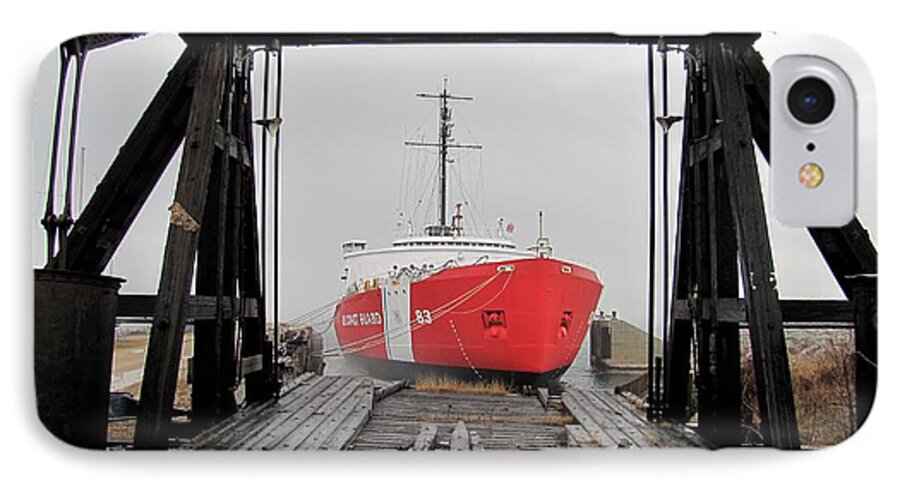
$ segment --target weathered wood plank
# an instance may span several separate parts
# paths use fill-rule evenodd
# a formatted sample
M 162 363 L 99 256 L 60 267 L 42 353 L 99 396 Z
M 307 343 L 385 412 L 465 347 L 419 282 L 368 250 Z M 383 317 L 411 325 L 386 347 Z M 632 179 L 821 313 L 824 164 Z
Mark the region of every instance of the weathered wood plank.
M 330 385 L 334 379 L 318 377 L 305 382 L 294 385 L 293 389 L 285 392 L 284 397 L 260 402 L 255 405 L 263 408 L 259 410 L 249 410 L 247 414 L 239 413 L 219 424 L 226 424 L 233 419 L 239 419 L 238 423 L 223 431 L 209 437 L 205 447 L 216 449 L 228 449 L 260 432 L 265 431 L 270 424 L 276 423 L 281 414 L 289 411 L 291 404 L 302 402 L 303 397 L 309 397 Z
M 615 447 L 625 448 L 635 446 L 637 442 L 633 440 L 613 422 L 609 412 L 605 407 L 598 406 L 584 391 L 577 389 L 571 390 L 573 396 L 587 413 L 588 417 L 592 418 L 613 441 Z
M 379 387 L 374 393 L 374 401 L 377 402 L 381 400 L 386 397 L 396 393 L 408 386 L 408 380 L 398 380 L 400 381 L 395 381 L 383 387 Z
M 156 295 L 148 294 L 121 294 L 119 298 L 116 315 L 118 318 L 143 319 L 152 321 L 153 313 L 157 299 Z M 216 296 L 191 295 L 188 299 L 185 321 L 191 323 L 197 320 L 210 320 L 216 318 Z M 227 297 L 223 303 L 223 318 L 231 318 L 237 314 L 251 317 L 257 314 L 245 308 L 241 308 L 237 298 Z M 244 303 L 249 303 L 245 298 Z
M 580 401 L 570 389 L 563 393 L 562 398 L 563 405 L 572 415 L 585 429 L 595 442 L 602 447 L 615 447 L 618 445 L 617 441 L 604 431 L 601 425 L 596 422 L 590 415 L 587 408 L 584 407 Z
M 431 444 L 438 449 L 449 449 L 452 432 L 458 420 L 463 420 L 470 434 L 470 448 L 472 445 L 472 434 L 477 433 L 484 449 L 534 449 L 560 447 L 564 442 L 564 428 L 560 425 L 546 425 L 548 418 L 565 415 L 553 407 L 546 411 L 533 396 L 509 395 L 504 396 L 492 395 L 433 393 L 413 390 L 403 390 L 375 404 L 371 419 L 351 445 L 354 450 L 383 449 L 414 449 L 416 439 L 424 425 L 434 425 L 435 439 Z
M 855 346 L 855 383 L 856 405 L 856 428 L 860 428 L 867 418 L 874 402 L 877 381 L 878 365 L 877 333 L 878 329 L 877 314 L 877 276 L 861 276 L 854 279 L 854 299 L 856 319 L 854 332 Z
M 275 405 L 276 399 L 272 399 L 257 403 L 209 428 L 194 438 L 189 445 L 190 448 L 199 449 L 218 449 L 217 442 L 224 435 L 238 431 L 242 426 L 252 420 L 260 413 Z
M 636 447 L 649 447 L 657 445 L 657 441 L 653 437 L 649 437 L 624 418 L 626 413 L 621 407 L 608 404 L 603 399 L 597 392 L 591 391 L 584 392 L 586 397 L 597 408 L 597 413 L 601 414 L 631 441 Z
M 485 449 L 483 444 L 482 439 L 479 433 L 475 431 L 470 431 L 471 450 L 476 451 L 480 451 Z
M 430 451 L 434 446 L 434 441 L 437 436 L 437 426 L 433 424 L 421 424 L 420 426 L 419 435 L 416 436 L 416 441 L 413 445 L 413 451 Z
M 315 402 L 337 390 L 349 381 L 341 378 L 325 376 L 319 379 L 316 384 L 301 392 L 294 392 L 299 395 L 286 400 L 282 398 L 276 407 L 277 411 L 259 425 L 229 445 L 233 449 L 261 449 L 269 447 L 285 436 L 302 421 L 305 413 L 314 411 L 324 401 Z
M 652 423 L 643 418 L 642 413 L 637 409 L 628 403 L 624 398 L 613 393 L 603 392 L 598 392 L 598 397 L 611 406 L 620 408 L 623 419 L 642 432 L 648 440 L 652 442 L 654 446 L 661 447 L 688 447 L 694 445 L 691 441 L 669 431 L 665 430 L 665 422 Z
M 368 419 L 371 412 L 373 401 L 373 385 L 371 380 L 363 379 L 357 386 L 351 396 L 342 402 L 328 417 L 297 449 L 320 449 L 333 439 L 338 439 L 337 446 L 338 450 L 360 430 L 362 424 Z
M 113 161 L 69 234 L 66 257 L 66 269 L 100 274 L 105 269 L 184 137 L 190 104 L 194 88 L 190 81 L 197 67 L 200 53 L 196 46 L 188 45 L 163 82 Z
M 308 438 L 314 434 L 315 430 L 331 416 L 347 398 L 351 397 L 358 387 L 365 380 L 357 378 L 351 380 L 322 404 L 311 413 L 307 413 L 299 426 L 292 430 L 274 446 L 269 446 L 264 449 L 299 449 L 304 442 Z
M 450 449 L 456 451 L 471 450 L 470 441 L 470 435 L 465 423 L 461 420 L 457 422 L 457 423 L 452 433 L 450 443 Z
M 737 77 L 734 54 L 731 47 L 725 43 L 715 42 L 710 57 L 709 65 L 713 90 L 723 139 L 724 167 L 740 251 L 742 282 L 746 297 L 755 372 L 765 433 L 769 442 L 778 448 L 799 448 L 799 437 L 792 388 L 770 241 L 752 142 L 750 123 L 743 87 Z
M 586 431 L 582 425 L 569 424 L 565 426 L 568 447 L 600 447 L 596 440 Z
M 365 403 L 355 409 L 353 413 L 346 419 L 344 423 L 331 437 L 322 447 L 329 450 L 342 450 L 347 448 L 363 429 L 367 421 L 370 420 L 372 408 L 372 397 L 370 392 L 366 398 Z
M 563 395 L 563 402 L 586 432 L 595 442 L 607 447 L 628 447 L 632 444 L 638 447 L 688 447 L 707 446 L 706 442 L 699 442 L 700 437 L 674 430 L 666 423 L 651 423 L 645 420 L 641 412 L 627 404 L 625 400 L 610 391 L 602 390 L 581 390 L 570 388 Z M 570 434 L 567 430 L 566 439 L 571 442 L 574 437 L 577 444 L 577 434 Z M 603 440 L 604 434 L 607 439 Z
M 257 429 L 250 438 L 234 445 L 233 449 L 272 449 L 277 448 L 280 441 L 287 437 L 300 426 L 335 394 L 345 388 L 351 381 L 350 379 L 338 377 L 331 380 L 326 388 L 303 394 L 301 398 L 279 411 L 279 415 L 263 427 Z
M 545 410 L 549 408 L 550 400 L 549 390 L 546 388 L 537 388 L 537 398 Z
M 183 157 L 173 202 L 157 298 L 145 365 L 135 437 L 135 446 L 142 448 L 167 448 L 167 432 L 171 423 L 172 408 L 180 358 L 187 299 L 191 285 L 200 224 L 202 223 L 214 152 L 214 134 L 224 86 L 225 46 L 219 42 L 208 46 L 200 62 L 197 86 L 192 99 Z
M 838 328 L 852 328 L 853 318 L 853 306 L 849 301 L 841 300 L 780 300 L 783 322 L 800 324 L 801 327 L 814 328 L 820 324 L 820 328 L 838 326 Z M 719 297 L 714 308 L 718 321 L 730 323 L 746 323 L 747 319 L 746 306 L 745 302 L 739 298 Z M 701 299 L 692 303 L 687 300 L 676 300 L 673 305 L 673 313 L 676 320 L 691 320 L 694 314 L 705 320 L 711 318 L 713 309 L 709 299 Z
M 537 418 L 522 417 L 516 410 L 521 409 L 534 416 L 545 417 L 559 413 L 555 408 L 546 412 L 535 397 L 478 395 L 465 397 L 474 402 L 470 405 L 458 401 L 453 407 L 445 403 L 452 395 L 434 397 L 407 389 L 374 404 L 374 387 L 370 382 L 353 387 L 346 377 L 341 389 L 338 377 L 315 377 L 306 385 L 288 388 L 277 402 L 262 404 L 250 413 L 239 413 L 218 425 L 193 442 L 192 447 L 223 448 L 225 439 L 232 448 L 266 448 L 262 440 L 268 441 L 268 448 L 281 447 L 276 439 L 294 439 L 288 446 L 294 450 L 307 448 L 373 450 L 383 449 L 406 450 L 449 449 L 453 444 L 453 433 L 459 421 L 463 421 L 467 433 L 457 432 L 457 438 L 468 437 L 468 449 L 532 449 L 559 447 L 565 443 L 565 430 L 563 426 L 545 425 Z M 495 411 L 499 421 L 484 417 L 485 412 L 499 405 L 504 409 Z M 431 416 L 447 417 L 448 408 L 453 409 L 447 422 L 426 420 Z M 485 422 L 466 422 L 471 417 Z M 423 405 L 424 400 L 441 402 Z M 523 423 L 509 422 L 523 418 Z M 397 418 L 398 414 L 410 418 Z
M 682 158 L 677 205 L 677 218 L 672 282 L 671 301 L 673 310 L 679 300 L 687 299 L 691 293 L 691 286 L 693 282 L 692 252 L 695 239 L 695 215 L 693 205 L 695 194 L 693 180 L 690 178 L 693 168 L 685 162 L 690 159 L 692 142 L 696 137 L 699 126 L 697 104 L 691 104 L 699 89 L 694 78 L 689 76 L 686 81 Z M 689 373 L 691 368 L 691 349 L 693 342 L 693 326 L 691 320 L 681 320 L 672 312 L 669 325 L 663 325 L 668 331 L 667 345 L 662 346 L 666 351 L 664 371 L 664 417 L 680 420 L 686 420 L 690 417 L 689 403 L 692 387 L 690 383 Z M 695 60 L 688 56 L 689 69 L 694 69 Z

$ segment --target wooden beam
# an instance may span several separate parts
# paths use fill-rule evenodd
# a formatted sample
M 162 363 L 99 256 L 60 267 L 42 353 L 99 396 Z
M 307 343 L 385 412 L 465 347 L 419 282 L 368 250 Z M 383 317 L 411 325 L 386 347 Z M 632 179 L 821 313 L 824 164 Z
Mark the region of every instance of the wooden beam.
M 724 166 L 740 250 L 741 274 L 746 298 L 754 363 L 760 407 L 768 442 L 779 448 L 799 448 L 800 443 L 775 273 L 764 207 L 752 142 L 752 135 L 743 86 L 739 79 L 734 52 L 730 46 L 715 40 L 709 61 L 709 69 L 723 141 Z
M 697 390 L 698 430 L 716 447 L 740 445 L 742 441 L 740 414 L 740 351 L 738 330 L 728 318 L 717 314 L 717 298 L 737 295 L 738 284 L 735 228 L 729 206 L 722 204 L 730 202 L 722 167 L 722 136 L 716 122 L 713 97 L 705 64 L 698 64 L 708 47 L 699 44 L 693 48 L 688 67 L 681 183 L 683 189 L 679 204 L 679 237 L 676 250 L 676 290 L 672 300 L 671 331 L 680 330 L 687 339 L 678 346 L 670 345 L 669 357 L 676 360 L 666 368 L 666 417 L 684 422 L 691 416 L 689 378 L 691 343 L 695 346 L 695 385 Z M 706 299 L 706 315 L 683 307 L 694 302 L 698 296 Z
M 876 390 L 878 362 L 877 343 L 877 276 L 859 276 L 853 280 L 855 327 L 854 333 L 855 341 L 856 429 L 861 427 L 870 413 L 874 400 Z
M 430 451 L 434 446 L 437 435 L 437 426 L 432 423 L 420 423 L 419 430 L 412 448 L 410 449 L 413 451 Z
M 194 334 L 193 379 L 191 390 L 192 423 L 197 423 L 199 427 L 211 425 L 221 418 L 231 415 L 236 409 L 233 395 L 228 388 L 236 383 L 232 379 L 237 371 L 232 366 L 234 338 L 234 318 L 223 313 L 227 298 L 235 295 L 235 278 L 233 272 L 224 259 L 230 248 L 225 239 L 229 229 L 227 212 L 231 163 L 220 151 L 216 151 L 205 209 L 205 222 L 199 237 L 196 271 L 195 288 L 197 293 L 209 296 L 215 300 L 212 318 L 205 318 L 197 321 Z
M 225 130 L 220 125 L 216 129 L 216 139 L 215 144 L 218 149 L 224 151 L 230 159 L 239 162 L 248 167 L 252 167 L 252 159 L 244 142 L 239 139 L 232 134 L 226 134 Z
M 373 401 L 376 402 L 380 401 L 385 398 L 398 392 L 407 387 L 408 387 L 409 383 L 406 379 L 392 382 L 375 390 L 374 393 Z
M 737 51 L 738 62 L 743 75 L 744 88 L 750 117 L 752 134 L 757 146 L 768 162 L 770 155 L 770 78 L 769 73 L 764 64 L 761 56 L 751 45 Z
M 455 451 L 466 451 L 471 450 L 470 439 L 470 434 L 464 421 L 459 420 L 451 434 L 450 445 L 450 450 Z
M 216 150 L 213 157 L 209 189 L 206 196 L 204 226 L 199 233 L 195 286 L 197 294 L 212 295 L 218 299 L 217 315 L 213 319 L 198 321 L 194 335 L 193 378 L 191 388 L 192 423 L 204 428 L 234 413 L 237 409 L 232 388 L 238 384 L 235 378 L 237 371 L 234 360 L 234 319 L 225 317 L 223 309 L 225 299 L 236 294 L 236 272 L 231 259 L 237 245 L 230 232 L 238 226 L 231 211 L 234 204 L 233 166 L 230 152 L 233 141 L 231 137 L 234 95 L 234 47 L 228 42 L 224 83 L 224 95 L 218 123 L 214 126 Z
M 807 325 L 814 329 L 816 324 L 827 325 L 845 325 L 838 328 L 851 328 L 855 318 L 853 304 L 845 300 L 780 300 L 783 322 Z M 746 302 L 740 298 L 718 298 L 715 313 L 720 321 L 746 324 L 747 320 Z M 709 300 L 703 298 L 694 301 L 682 300 L 676 300 L 673 306 L 673 314 L 677 319 L 688 320 L 698 317 L 705 319 L 709 319 L 713 313 Z
M 669 327 L 668 344 L 662 348 L 667 349 L 664 384 L 663 418 L 680 422 L 687 422 L 692 415 L 690 408 L 693 388 L 690 377 L 693 336 L 692 318 L 677 316 L 676 305 L 681 301 L 686 301 L 691 294 L 691 287 L 694 282 L 692 262 L 694 240 L 694 193 L 691 143 L 698 131 L 699 124 L 696 104 L 692 103 L 697 95 L 699 88 L 689 72 L 686 85 L 683 138 L 675 241 L 672 298 L 673 313 L 669 315 L 670 325 L 664 325 L 664 329 Z M 689 64 L 693 67 L 693 62 L 689 60 Z
M 854 319 L 853 312 L 853 306 L 849 301 L 839 300 L 780 300 L 784 322 L 797 323 L 852 323 Z
M 734 219 L 729 208 L 730 193 L 724 173 L 723 153 L 714 151 L 710 147 L 711 157 L 708 161 L 706 191 L 708 219 L 709 255 L 709 289 L 711 314 L 708 320 L 699 323 L 708 330 L 711 355 L 709 361 L 710 380 L 708 385 L 709 397 L 705 408 L 701 403 L 698 420 L 704 421 L 701 425 L 702 433 L 710 442 L 718 447 L 740 446 L 743 442 L 743 430 L 741 424 L 741 365 L 740 338 L 736 322 L 718 317 L 718 297 L 736 297 L 738 293 L 738 246 Z M 712 128 L 712 108 L 708 107 L 707 120 Z
M 146 319 L 152 321 L 157 296 L 148 294 L 123 294 L 119 296 L 117 318 L 124 318 L 137 320 Z M 217 313 L 218 298 L 214 296 L 193 296 L 188 296 L 185 323 L 192 323 L 198 320 L 215 320 Z M 238 316 L 247 317 L 256 317 L 258 300 L 254 298 L 246 298 L 228 297 L 223 303 L 223 313 L 225 318 L 233 318 Z
M 187 123 L 189 106 L 193 90 L 192 81 L 198 61 L 198 51 L 189 45 L 172 68 L 107 171 L 69 234 L 65 269 L 99 274 L 104 270 L 183 139 Z
M 234 231 L 238 234 L 234 241 L 241 245 L 237 248 L 237 256 L 238 286 L 241 297 L 261 298 L 258 304 L 258 314 L 253 317 L 244 317 L 240 319 L 239 327 L 241 331 L 240 355 L 242 359 L 261 359 L 263 366 L 273 366 L 271 349 L 266 349 L 265 310 L 266 301 L 262 296 L 261 261 L 255 176 L 255 167 L 251 157 L 250 166 L 241 165 L 236 173 L 240 182 L 236 185 L 240 195 L 238 199 L 236 212 L 240 213 L 239 225 Z M 235 126 L 234 135 L 246 143 L 248 155 L 253 155 L 253 136 L 254 126 L 251 113 L 252 101 L 249 74 L 239 70 L 236 82 L 236 108 L 240 109 L 234 116 Z M 249 403 L 266 399 L 277 394 L 279 388 L 273 381 L 272 373 L 261 370 L 251 372 L 244 371 L 245 385 L 245 396 Z
M 182 161 L 173 203 L 170 209 L 170 221 L 153 322 L 143 376 L 138 419 L 135 434 L 135 446 L 142 448 L 167 448 L 167 432 L 169 428 L 180 359 L 187 300 L 191 285 L 199 230 L 203 223 L 204 211 L 214 153 L 215 128 L 222 100 L 225 53 L 224 44 L 217 43 L 206 46 L 200 62 L 197 84 L 192 100 Z
M 710 135 L 692 140 L 686 146 L 689 152 L 689 160 L 692 165 L 697 164 L 709 158 L 712 153 L 720 150 L 722 146 L 721 137 L 716 129 L 713 129 Z
M 872 275 L 877 274 L 877 252 L 866 230 L 856 217 L 851 222 L 841 228 L 809 228 L 808 230 L 836 280 L 848 299 L 853 299 L 854 292 L 853 279 L 861 275 Z

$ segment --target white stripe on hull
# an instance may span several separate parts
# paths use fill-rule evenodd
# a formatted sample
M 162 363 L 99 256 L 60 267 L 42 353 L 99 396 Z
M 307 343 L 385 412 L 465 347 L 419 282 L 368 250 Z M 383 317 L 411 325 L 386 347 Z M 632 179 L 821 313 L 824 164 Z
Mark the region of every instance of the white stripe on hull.
M 389 280 L 382 290 L 382 306 L 384 313 L 383 325 L 384 325 L 385 346 L 388 359 L 400 361 L 415 362 L 413 354 L 410 318 L 410 284 L 408 278 L 404 277 L 396 280 Z

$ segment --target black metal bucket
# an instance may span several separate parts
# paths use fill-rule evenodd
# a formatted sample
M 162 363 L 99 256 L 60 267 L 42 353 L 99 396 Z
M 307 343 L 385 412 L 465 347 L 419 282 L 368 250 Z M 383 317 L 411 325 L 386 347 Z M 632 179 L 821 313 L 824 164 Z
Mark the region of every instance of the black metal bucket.
M 110 380 L 111 374 L 118 292 L 123 279 L 72 272 L 36 269 L 35 274 L 35 384 L 39 417 L 48 430 L 63 441 L 84 448 L 104 448 L 106 444 Z

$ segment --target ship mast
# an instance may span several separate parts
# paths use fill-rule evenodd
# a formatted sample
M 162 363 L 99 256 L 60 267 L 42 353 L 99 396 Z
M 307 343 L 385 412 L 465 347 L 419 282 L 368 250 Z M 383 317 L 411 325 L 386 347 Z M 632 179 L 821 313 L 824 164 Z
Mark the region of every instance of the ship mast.
M 452 135 L 453 126 L 452 117 L 452 110 L 447 101 L 473 101 L 474 97 L 449 94 L 447 80 L 444 76 L 441 92 L 437 94 L 425 93 L 417 93 L 416 97 L 430 99 L 439 99 L 440 109 L 438 124 L 438 142 L 426 142 L 406 141 L 404 145 L 414 147 L 439 147 L 439 205 L 438 218 L 441 235 L 449 234 L 450 230 L 447 224 L 447 175 L 448 149 L 466 149 L 481 150 L 482 146 L 478 144 L 466 144 L 456 143 Z

